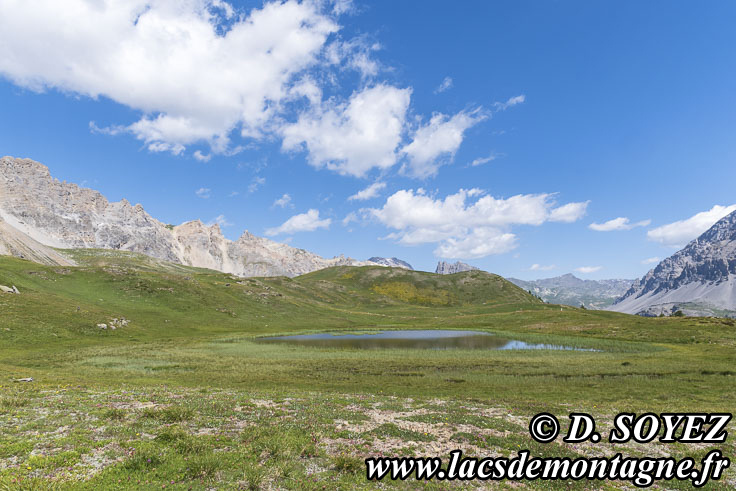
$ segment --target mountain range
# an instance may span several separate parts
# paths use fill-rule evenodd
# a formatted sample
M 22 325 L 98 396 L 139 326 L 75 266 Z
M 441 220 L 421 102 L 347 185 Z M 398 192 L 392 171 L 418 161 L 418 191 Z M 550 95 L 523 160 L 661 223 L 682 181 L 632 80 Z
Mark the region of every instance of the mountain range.
M 225 238 L 217 224 L 207 225 L 198 220 L 190 221 L 177 226 L 167 225 L 150 216 L 140 204 L 132 205 L 125 199 L 118 202 L 110 202 L 99 192 L 55 179 L 51 176 L 47 167 L 33 160 L 5 157 L 0 160 L 0 254 L 9 254 L 46 264 L 69 264 L 74 262 L 55 249 L 95 248 L 123 250 L 143 253 L 154 258 L 186 265 L 213 269 L 241 276 L 294 276 L 333 266 L 348 265 L 377 265 L 370 261 L 359 261 L 342 255 L 328 259 L 313 253 L 253 235 L 246 230 L 236 242 Z
M 661 262 L 636 283 L 610 307 L 610 310 L 641 315 L 670 315 L 679 310 L 688 315 L 736 316 L 736 212 L 733 212 L 720 220 L 709 229 L 681 250 Z
M 635 280 L 619 279 L 591 280 L 585 280 L 578 278 L 572 274 L 567 274 L 551 278 L 528 281 L 512 278 L 506 278 L 511 282 L 550 303 L 564 304 L 578 307 L 582 305 L 592 309 L 604 309 L 608 307 L 629 289 Z

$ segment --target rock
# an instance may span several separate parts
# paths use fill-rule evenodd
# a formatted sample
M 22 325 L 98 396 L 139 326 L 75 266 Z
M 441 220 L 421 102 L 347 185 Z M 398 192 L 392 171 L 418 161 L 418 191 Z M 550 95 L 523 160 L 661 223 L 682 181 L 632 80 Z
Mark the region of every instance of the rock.
M 688 315 L 725 315 L 736 316 L 736 211 L 720 220 L 700 236 L 692 241 L 684 248 L 661 262 L 633 285 L 610 309 L 621 312 L 646 315 L 670 315 L 673 311 L 682 310 Z
M 367 261 L 380 265 L 390 267 L 395 267 L 402 268 L 410 270 L 415 270 L 408 262 L 402 260 L 395 257 L 390 258 L 378 257 L 371 257 Z
M 13 284 L 12 289 L 15 294 L 20 294 L 19 290 L 17 289 L 15 285 L 14 286 Z
M 13 289 L 4 285 L 0 285 L 0 291 L 4 292 L 5 293 L 15 293 Z
M 139 205 L 132 206 L 128 201 L 110 202 L 99 192 L 53 179 L 47 167 L 33 160 L 4 157 L 0 159 L 0 216 L 17 234 L 46 247 L 44 254 L 51 254 L 51 248 L 93 248 L 123 250 L 142 253 L 154 258 L 181 264 L 212 269 L 240 276 L 294 276 L 333 266 L 350 265 L 375 265 L 368 261 L 359 261 L 341 256 L 328 259 L 315 254 L 245 232 L 237 241 L 227 240 L 217 224 L 209 226 L 196 219 L 171 228 L 152 217 Z
M 546 302 L 557 304 L 564 304 L 578 307 L 582 305 L 590 309 L 604 309 L 610 305 L 630 288 L 635 280 L 617 279 L 595 280 L 586 280 L 580 279 L 571 274 L 549 278 L 529 281 L 520 280 L 515 278 L 506 278 L 507 280 L 541 298 Z
M 14 382 L 32 382 L 35 380 L 31 377 L 29 377 L 25 378 L 15 379 Z
M 436 274 L 453 274 L 468 271 L 479 270 L 479 268 L 475 267 L 459 261 L 455 263 L 450 263 L 443 261 L 439 261 L 435 271 Z
M 96 327 L 100 329 L 106 329 L 108 328 L 107 324 L 103 323 L 99 323 L 101 324 L 97 324 Z

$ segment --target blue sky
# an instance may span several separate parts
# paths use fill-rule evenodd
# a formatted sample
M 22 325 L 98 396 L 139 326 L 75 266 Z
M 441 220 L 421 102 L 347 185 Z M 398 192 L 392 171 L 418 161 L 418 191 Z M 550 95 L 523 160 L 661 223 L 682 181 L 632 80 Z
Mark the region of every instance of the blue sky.
M 234 240 L 245 230 L 331 257 L 341 253 L 361 259 L 376 255 L 403 258 L 419 269 L 432 270 L 438 259 L 460 259 L 506 277 L 537 278 L 572 272 L 584 278 L 638 277 L 736 207 L 736 109 L 735 4 L 731 2 L 575 2 L 399 2 L 277 3 L 208 1 L 48 2 L 43 8 L 23 1 L 1 0 L 0 9 L 0 154 L 32 158 L 47 165 L 55 177 L 99 190 L 112 202 L 126 197 L 165 223 L 219 220 L 225 235 Z

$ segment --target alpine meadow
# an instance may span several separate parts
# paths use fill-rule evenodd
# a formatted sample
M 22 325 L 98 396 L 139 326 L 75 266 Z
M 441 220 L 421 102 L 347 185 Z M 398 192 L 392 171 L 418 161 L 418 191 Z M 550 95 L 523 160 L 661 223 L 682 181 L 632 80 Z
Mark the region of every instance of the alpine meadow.
M 726 0 L 629 2 L 539 1 L 402 2 L 346 0 L 0 0 L 0 413 L 0 490 L 245 490 L 736 489 L 736 205 L 735 4 Z

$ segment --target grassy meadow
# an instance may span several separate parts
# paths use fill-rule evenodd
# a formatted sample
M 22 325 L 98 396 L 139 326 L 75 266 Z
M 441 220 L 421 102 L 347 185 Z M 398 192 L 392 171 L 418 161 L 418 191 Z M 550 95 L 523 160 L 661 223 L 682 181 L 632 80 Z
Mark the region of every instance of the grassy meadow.
M 123 487 L 150 489 L 374 489 L 379 485 L 365 481 L 364 458 L 371 456 L 414 455 L 446 457 L 455 447 L 475 456 L 510 455 L 523 448 L 542 456 L 655 455 L 703 456 L 712 446 L 673 444 L 538 444 L 527 434 L 529 417 L 544 410 L 563 418 L 572 411 L 591 412 L 606 431 L 617 412 L 732 412 L 736 398 L 736 321 L 701 318 L 647 318 L 546 304 L 499 277 L 476 271 L 446 276 L 377 267 L 327 269 L 295 278 L 244 278 L 162 262 L 140 255 L 114 251 L 70 250 L 79 267 L 48 267 L 9 257 L 0 257 L 0 285 L 16 285 L 21 294 L 0 294 L 0 489 L 113 489 Z M 486 331 L 522 341 L 572 346 L 596 351 L 368 350 L 313 348 L 255 342 L 258 336 L 323 332 L 365 333 L 391 329 L 456 329 Z M 493 484 L 488 487 L 617 488 L 616 483 L 550 482 Z M 381 488 L 447 489 L 448 483 L 386 482 Z M 734 489 L 736 472 L 731 469 L 708 489 Z M 733 436 L 722 447 L 725 456 L 735 457 Z M 664 482 L 662 489 L 686 489 L 688 483 Z M 451 484 L 458 489 L 482 487 L 484 483 Z

